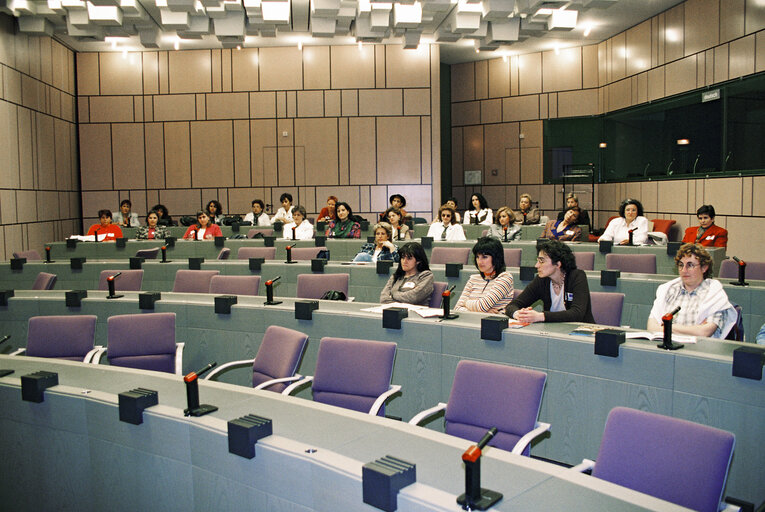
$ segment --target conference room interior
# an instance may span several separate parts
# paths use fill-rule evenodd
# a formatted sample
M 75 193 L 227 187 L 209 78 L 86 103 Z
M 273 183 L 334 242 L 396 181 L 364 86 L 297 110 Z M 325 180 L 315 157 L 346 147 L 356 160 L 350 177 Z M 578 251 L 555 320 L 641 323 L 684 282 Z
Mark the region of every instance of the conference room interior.
M 597 229 L 603 229 L 624 198 L 639 198 L 649 219 L 674 219 L 668 240 L 679 241 L 686 228 L 697 225 L 696 208 L 705 203 L 716 207 L 716 224 L 729 231 L 728 247 L 714 256 L 765 262 L 759 224 L 765 216 L 761 109 L 756 92 L 765 71 L 765 8 L 757 1 L 687 0 L 603 41 L 528 53 L 485 55 L 466 62 L 443 63 L 438 43 L 405 50 L 401 44 L 325 45 L 320 41 L 298 46 L 78 52 L 53 37 L 23 35 L 12 16 L 0 13 L 0 241 L 5 261 L 16 251 L 52 247 L 62 271 L 54 291 L 25 295 L 41 262 L 28 261 L 21 273 L 3 269 L 0 282 L 19 293 L 0 309 L 0 325 L 14 333 L 13 347 L 24 346 L 27 318 L 41 314 L 96 314 L 96 341 L 105 345 L 107 317 L 121 313 L 120 300 L 131 313 L 140 313 L 136 292 L 111 302 L 98 290 L 96 269 L 125 269 L 138 246 L 131 241 L 127 250 L 93 249 L 83 274 L 69 267 L 69 259 L 91 249 L 65 247 L 66 237 L 85 233 L 103 207 L 116 213 L 121 200 L 129 198 L 142 223 L 151 205 L 164 203 L 174 219 L 194 214 L 212 198 L 220 201 L 226 214 L 245 215 L 256 197 L 277 209 L 281 193 L 289 192 L 314 221 L 329 195 L 336 195 L 373 224 L 393 193 L 405 195 L 407 212 L 430 221 L 446 197 L 456 197 L 463 213 L 473 193 L 482 193 L 495 211 L 502 206 L 517 207 L 520 194 L 529 193 L 544 216 L 554 219 L 565 203 L 565 193 L 576 191 Z M 343 326 L 343 304 L 320 305 L 312 322 L 293 318 L 295 274 L 276 290 L 286 301 L 272 318 L 255 299 L 243 298 L 230 317 L 213 314 L 214 299 L 172 294 L 170 274 L 157 277 L 156 263 L 147 259 L 143 291 L 162 291 L 157 309 L 178 312 L 178 339 L 191 344 L 182 364 L 184 374 L 210 359 L 253 357 L 269 323 L 276 322 L 311 333 L 300 373 L 312 373 L 320 337 L 336 334 L 400 343 L 392 382 L 410 384 L 389 405 L 388 414 L 408 421 L 415 411 L 447 399 L 458 360 L 472 359 L 540 369 L 549 373 L 539 419 L 553 424 L 549 437 L 532 445 L 531 455 L 569 465 L 596 454 L 609 407 L 623 405 L 695 421 L 736 433 L 736 447 L 726 493 L 761 507 L 765 500 L 761 464 L 765 395 L 760 382 L 730 376 L 735 342 L 704 342 L 671 355 L 628 340 L 614 365 L 567 339 L 570 328 L 505 330 L 498 345 L 481 337 L 481 315 L 468 313 L 452 324 L 408 318 L 401 332 L 383 328 L 356 304 L 347 310 L 359 327 Z M 598 264 L 589 277 L 592 289 L 625 292 L 624 325 L 643 330 L 650 294 L 664 276 L 621 277 L 618 288 L 601 286 Z M 183 240 L 169 251 L 172 271 L 188 268 L 188 257 L 204 255 L 203 267 L 229 276 L 253 273 L 233 255 L 239 246 L 264 245 L 262 240 L 227 240 L 232 261 L 214 261 L 220 247 L 202 241 L 192 251 Z M 692 115 L 704 92 L 722 90 L 715 136 L 702 127 L 685 136 L 670 112 Z M 354 250 L 338 243 L 326 272 L 351 274 L 351 282 L 369 302 L 383 279 L 373 268 L 346 270 L 340 259 Z M 726 290 L 742 304 L 748 342 L 765 319 L 761 306 L 762 282 L 736 290 L 726 283 Z M 461 288 L 474 269 L 472 257 L 455 278 L 434 266 L 437 278 Z M 64 290 L 88 288 L 82 309 L 64 308 Z M 265 263 L 262 280 L 292 269 L 282 263 L 285 243 L 277 243 L 278 264 Z M 564 168 L 595 172 L 595 178 L 560 180 Z M 620 499 L 618 509 L 635 497 L 604 487 L 591 492 Z M 241 350 L 215 340 L 215 329 L 246 347 Z M 523 246 L 523 264 L 529 263 L 535 237 L 528 235 Z M 722 101 L 737 94 L 746 99 L 723 114 Z M 415 341 L 423 332 L 440 341 L 437 350 Z M 672 259 L 660 248 L 650 248 L 664 266 Z M 599 246 L 579 244 L 575 251 L 593 251 L 600 262 Z M 566 403 L 568 390 L 572 395 L 593 410 Z M 310 262 L 302 262 L 293 273 L 311 273 Z M 519 289 L 525 284 L 517 267 L 511 269 Z M 240 374 L 229 382 L 246 387 L 248 378 Z M 637 132 L 647 126 L 660 128 L 651 137 Z M 423 360 L 426 372 L 406 378 Z M 663 508 L 664 503 L 640 502 L 645 509 Z M 665 123 L 640 124 L 644 118 L 665 119 Z M 255 319 L 251 335 L 246 332 L 248 315 Z M 573 439 L 555 438 L 557 434 L 568 429 Z M 565 163 L 552 163 L 562 147 Z

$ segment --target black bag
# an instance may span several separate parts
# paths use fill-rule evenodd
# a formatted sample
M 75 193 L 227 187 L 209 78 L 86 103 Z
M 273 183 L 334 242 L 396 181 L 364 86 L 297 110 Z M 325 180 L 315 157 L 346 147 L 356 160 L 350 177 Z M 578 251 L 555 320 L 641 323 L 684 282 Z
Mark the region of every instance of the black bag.
M 180 219 L 180 224 L 183 226 L 190 226 L 194 224 L 196 224 L 196 217 L 192 216 L 182 216 Z
M 231 226 L 233 223 L 242 221 L 241 220 L 241 216 L 235 215 L 231 216 L 226 216 L 222 219 L 221 223 L 226 226 Z
M 346 301 L 347 298 L 344 292 L 336 290 L 328 290 L 319 298 L 322 300 L 329 300 Z
M 323 249 L 319 251 L 318 250 L 316 258 L 319 259 L 326 259 L 328 262 L 330 259 L 330 254 L 329 249 Z

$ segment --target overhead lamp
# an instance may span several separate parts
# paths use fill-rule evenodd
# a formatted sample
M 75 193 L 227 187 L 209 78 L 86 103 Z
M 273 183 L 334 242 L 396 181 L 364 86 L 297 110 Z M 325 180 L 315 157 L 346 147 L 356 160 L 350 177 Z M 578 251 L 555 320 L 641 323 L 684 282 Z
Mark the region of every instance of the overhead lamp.
M 607 148 L 607 143 L 605 142 L 600 142 L 599 144 L 599 148 L 603 149 Z
M 678 139 L 676 142 L 677 145 L 689 145 L 690 143 L 689 139 L 688 139 L 682 138 L 684 139 Z

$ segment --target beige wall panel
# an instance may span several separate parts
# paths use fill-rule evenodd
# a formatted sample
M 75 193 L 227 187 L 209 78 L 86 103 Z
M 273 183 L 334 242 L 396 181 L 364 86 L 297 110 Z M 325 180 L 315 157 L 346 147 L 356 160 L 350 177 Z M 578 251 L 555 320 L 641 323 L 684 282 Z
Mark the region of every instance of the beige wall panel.
M 236 187 L 249 186 L 252 184 L 251 175 L 250 152 L 250 142 L 249 121 L 243 120 L 238 120 L 233 122 L 234 166 L 234 183 Z
M 168 52 L 168 84 L 170 93 L 203 93 L 212 91 L 212 81 L 211 50 L 185 50 Z
M 543 86 L 544 92 L 549 92 L 565 90 L 582 89 L 582 52 L 580 47 L 572 48 L 562 49 L 557 53 L 553 51 L 542 52 Z
M 10 66 L 15 66 L 15 46 L 16 40 L 14 36 L 15 31 L 13 18 L 9 16 L 0 17 L 0 63 Z
M 221 52 L 221 62 L 222 88 L 223 92 L 232 92 L 232 53 L 235 52 L 231 49 L 226 49 Z
M 139 122 L 144 122 L 144 96 L 132 96 L 133 104 L 134 121 Z
M 24 150 L 24 160 L 31 164 L 31 126 L 31 121 L 27 121 L 26 130 L 22 130 L 22 138 L 18 137 L 20 125 L 17 120 L 17 107 L 4 102 L 0 102 L 0 188 L 18 188 L 20 184 L 19 165 L 19 152 L 23 149 L 19 145 L 20 141 Z M 29 119 L 28 111 L 19 108 L 19 117 Z M 24 136 L 28 132 L 30 136 Z
M 143 102 L 143 114 L 145 122 L 150 122 L 154 121 L 153 104 L 153 96 L 142 96 Z
M 118 189 L 137 189 L 146 187 L 144 151 L 144 133 L 142 124 L 112 124 L 112 151 L 114 187 Z
M 383 183 L 404 183 L 419 182 L 421 173 L 421 139 L 420 120 L 416 117 L 385 117 L 377 119 L 377 181 Z
M 61 93 L 61 117 L 69 122 L 75 123 L 75 116 L 74 114 L 76 101 L 75 97 L 69 95 L 65 93 Z
M 641 73 L 636 76 L 637 84 L 633 92 L 637 94 L 637 103 L 639 104 L 647 102 L 648 98 L 648 73 Z
M 331 185 L 337 183 L 338 169 L 338 121 L 333 118 L 325 119 L 295 119 L 295 146 L 304 148 L 304 176 L 297 175 L 298 183 L 306 185 Z
M 432 201 L 431 196 L 432 187 L 428 184 L 424 185 L 398 185 L 387 188 L 386 194 L 384 208 L 388 207 L 387 201 L 390 195 L 396 193 L 400 193 L 406 198 L 407 202 L 406 210 L 409 212 L 427 212 L 430 218 L 431 206 Z M 382 211 L 382 208 L 378 210 Z
M 648 100 L 653 101 L 661 98 L 665 96 L 665 66 L 653 69 L 648 72 Z
M 80 147 L 80 162 L 83 190 L 104 190 L 113 188 L 111 161 L 111 134 L 110 125 L 98 124 L 81 124 L 79 133 Z
M 505 166 L 507 183 L 512 184 L 516 184 L 520 182 L 520 148 L 507 148 L 505 151 Z M 511 207 L 515 208 L 515 204 Z
M 375 87 L 381 89 L 386 87 L 386 58 L 384 45 L 378 45 L 374 45 L 375 71 Z
M 627 76 L 626 71 L 627 50 L 626 47 L 626 33 L 620 33 L 610 39 L 610 81 L 617 81 Z
M 172 189 L 168 190 L 160 190 L 160 203 L 165 205 L 172 216 L 177 220 L 180 216 L 187 215 L 194 215 L 197 210 L 201 208 L 203 199 L 200 190 L 186 189 L 181 189 L 175 190 Z
M 536 95 L 530 95 L 526 96 L 521 96 L 517 97 L 503 98 L 503 121 L 506 122 L 535 119 L 539 119 L 539 97 Z
M 589 45 L 581 48 L 582 54 L 582 88 L 593 88 L 598 86 L 598 49 L 597 45 Z
M 142 94 L 143 90 L 143 84 L 142 73 L 143 65 L 140 53 L 134 52 L 129 53 L 128 58 L 124 58 L 122 52 L 103 52 L 98 54 L 100 74 L 101 94 L 108 95 Z
M 244 48 L 239 51 L 232 53 L 232 90 L 237 91 L 255 91 L 259 90 L 259 68 L 258 63 L 259 57 L 257 48 Z
M 281 147 L 294 146 L 294 128 L 292 119 L 281 119 L 277 121 L 277 145 Z
M 723 8 L 719 10 L 720 22 L 720 44 L 740 37 L 744 35 L 745 25 L 745 6 L 746 0 L 725 0 Z
M 359 90 L 359 116 L 394 116 L 403 114 L 403 97 L 402 90 L 398 89 L 379 89 L 375 90 Z
M 484 60 L 475 62 L 475 95 L 476 99 L 484 99 L 488 97 L 488 62 Z
M 671 63 L 666 65 L 666 95 L 669 96 L 694 89 L 696 81 L 696 55 L 691 56 Z
M 640 198 L 641 203 L 643 206 L 645 215 L 649 220 L 655 218 L 658 210 L 658 182 L 653 181 L 651 182 L 640 182 L 640 194 L 629 197 L 636 197 Z
M 719 31 L 717 30 L 720 12 L 719 0 L 686 0 L 684 5 L 685 25 L 685 55 L 690 55 L 714 46 L 718 44 L 719 40 Z
M 488 90 L 488 94 L 490 98 L 496 98 L 510 95 L 510 77 L 509 58 L 507 61 L 501 58 L 488 60 L 488 73 L 489 77 Z
M 76 56 L 77 60 L 77 83 L 79 95 L 96 95 L 100 93 L 99 88 L 99 53 L 86 53 L 78 52 Z M 54 60 L 54 68 L 57 66 L 55 58 Z
M 165 178 L 164 136 L 163 123 L 147 123 L 144 125 L 145 133 L 145 146 L 147 187 L 161 189 L 166 187 Z
M 17 71 L 3 66 L 2 73 L 3 71 L 3 96 L 7 101 L 18 104 L 22 104 L 22 97 L 21 74 Z
M 433 171 L 438 172 L 440 177 L 440 169 L 433 169 L 433 162 L 434 146 L 432 142 L 432 138 L 431 117 L 420 117 L 421 145 L 421 183 L 433 184 Z M 432 207 L 432 204 L 429 204 L 428 208 Z M 436 160 L 440 162 L 441 159 Z
M 90 121 L 94 123 L 103 122 L 134 122 L 133 103 L 133 99 L 129 96 L 97 96 L 90 98 Z
M 496 123 L 502 122 L 502 99 L 493 99 L 491 100 L 486 100 L 480 101 L 480 120 L 481 124 Z
M 35 212 L 33 221 L 48 219 L 58 219 L 62 218 L 60 211 L 59 198 L 59 193 L 55 191 L 37 191 L 35 201 L 37 205 L 37 211 Z M 43 245 L 46 241 L 39 240 Z M 50 238 L 47 242 L 51 242 Z M 33 224 L 30 228 L 35 225 Z
M 452 141 L 451 145 L 452 151 L 452 184 L 453 188 L 464 184 L 463 176 L 464 164 L 464 151 L 463 142 L 464 138 L 463 129 L 451 129 L 451 137 Z
M 430 115 L 430 101 L 431 89 L 404 89 L 404 115 Z
M 742 178 L 738 177 L 729 178 L 709 179 L 704 180 L 704 200 L 703 204 L 714 204 L 717 215 L 742 215 L 742 199 L 743 189 Z
M 479 124 L 481 119 L 480 102 L 476 101 L 471 102 L 457 103 L 452 103 L 451 108 L 452 106 L 452 126 L 470 125 Z
M 503 184 L 508 182 L 506 171 L 506 149 L 511 136 L 513 135 L 512 124 L 506 123 L 504 124 L 489 124 L 484 126 L 485 164 L 484 183 L 488 185 Z M 496 170 L 496 176 L 493 174 Z
M 41 87 L 41 83 L 27 75 L 22 74 L 21 78 L 22 96 L 22 103 L 24 106 L 33 110 L 43 110 L 45 105 L 44 100 L 44 92 Z
M 626 31 L 626 75 L 633 75 L 645 71 L 651 67 L 651 19 L 644 22 Z
M 324 117 L 324 95 L 323 91 L 299 91 L 297 94 L 297 117 Z
M 51 39 L 47 37 L 40 38 L 40 80 L 48 84 L 52 84 L 52 58 Z
M 422 43 L 417 50 L 406 50 L 400 45 L 384 45 L 385 55 L 386 86 L 390 88 L 399 87 L 403 88 L 410 87 L 430 87 L 430 46 Z
M 210 51 L 211 73 L 211 92 L 223 92 L 222 75 L 222 50 L 218 49 L 213 49 Z M 223 50 L 228 52 L 230 50 Z
M 348 184 L 350 180 L 349 159 L 349 120 L 345 118 L 338 119 L 339 137 L 338 149 L 339 159 L 339 168 L 338 179 L 340 184 Z
M 752 187 L 753 181 L 753 177 L 743 177 L 742 182 L 743 187 L 742 206 L 742 214 L 744 215 L 751 216 L 753 204 L 752 205 L 753 197 L 753 192 Z
M 375 59 L 373 45 L 364 45 L 360 50 L 355 46 L 334 46 L 330 47 L 331 69 L 331 89 L 370 88 L 375 87 Z
M 287 102 L 286 117 L 293 118 L 297 116 L 297 91 L 287 91 L 286 94 Z
M 729 61 L 729 54 L 728 56 L 729 46 L 727 44 L 714 48 L 714 83 L 717 83 L 725 81 L 729 79 L 729 71 L 728 67 Z
M 543 121 L 528 121 L 520 123 L 519 134 L 520 146 L 523 148 L 538 147 L 542 147 L 543 143 Z M 523 139 L 520 138 L 520 134 L 523 134 Z
M 283 118 L 287 116 L 287 102 L 286 93 L 282 91 L 278 91 L 280 92 L 276 92 L 276 118 Z
M 542 182 L 542 148 L 538 147 L 533 148 L 521 148 L 521 183 L 528 184 L 538 184 Z
M 29 68 L 29 75 L 38 80 L 40 79 L 40 37 L 30 37 L 28 40 Z
M 510 95 L 514 96 L 519 94 L 519 77 L 520 73 L 519 64 L 519 56 L 510 56 Z
M 557 109 L 557 113 L 559 117 L 571 117 L 591 115 L 596 115 L 598 111 L 598 98 L 597 89 L 590 89 L 586 90 L 562 92 L 558 94 Z
M 539 97 L 539 118 L 543 119 L 547 119 L 549 116 L 549 104 L 551 95 L 547 94 L 540 94 Z
M 194 120 L 206 120 L 206 94 L 194 94 L 195 100 L 195 115 Z
M 295 187 L 295 148 L 291 147 L 277 147 L 278 171 L 278 177 L 277 181 L 279 187 Z M 293 193 L 293 197 L 297 194 Z
M 375 118 L 364 118 L 355 118 L 349 119 L 349 160 L 350 184 L 377 183 L 377 139 Z
M 476 98 L 475 87 L 475 67 L 473 62 L 457 64 L 451 66 L 451 101 L 456 102 L 473 100 Z
M 247 119 L 249 116 L 249 95 L 243 91 L 239 93 L 229 93 L 209 94 L 205 95 L 206 103 L 206 118 L 210 120 L 223 119 Z
M 704 87 L 706 84 L 706 51 L 697 55 L 696 78 L 696 87 Z
M 23 247 L 23 243 L 22 226 L 4 226 L 3 233 L 6 251 L 5 254 L 4 259 L 10 259 L 13 251 L 19 247 Z
M 463 162 L 464 170 L 483 170 L 485 177 L 484 160 L 484 151 L 483 126 L 471 126 L 464 128 L 463 137 Z M 462 178 L 459 183 L 462 183 Z
M 252 184 L 255 186 L 271 185 L 276 183 L 276 156 L 274 151 L 268 154 L 267 148 L 275 148 L 277 143 L 276 122 L 269 120 L 255 120 L 250 122 L 250 134 L 252 173 Z
M 733 41 L 729 44 L 729 79 L 733 79 L 754 73 L 755 65 L 755 35 L 749 35 L 749 36 Z
M 358 91 L 354 90 L 342 90 L 342 116 L 358 116 Z
M 158 65 L 159 87 L 159 94 L 169 94 L 169 70 L 168 72 L 169 64 L 169 52 L 165 51 L 158 52 Z
M 0 216 L 3 224 L 17 223 L 16 190 L 0 190 Z
M 154 114 L 153 119 L 156 121 L 171 121 L 192 120 L 196 119 L 196 106 L 195 95 L 189 94 L 165 95 L 155 96 L 154 101 L 153 110 Z
M 607 41 L 597 44 L 597 56 L 598 86 L 604 86 L 608 81 L 608 69 L 609 65 L 608 52 L 608 45 Z
M 29 73 L 29 51 L 28 44 L 29 36 L 22 33 L 16 33 L 15 36 L 16 40 L 14 50 L 15 48 L 15 68 L 23 73 Z
M 758 216 L 765 216 L 765 176 L 754 176 L 752 179 L 752 208 L 751 215 Z
M 664 58 L 659 63 L 667 63 L 684 57 L 684 4 L 680 4 L 664 13 L 665 24 L 663 33 L 664 39 Z
M 729 240 L 727 248 L 727 254 L 732 255 L 734 254 L 744 260 L 761 261 L 762 257 L 761 245 L 757 244 L 752 244 L 749 237 L 761 227 L 762 219 L 741 217 L 729 217 L 725 226 L 729 233 Z M 752 340 L 756 333 L 746 333 L 747 340 Z
M 339 117 L 342 111 L 341 108 L 341 91 L 332 91 L 328 90 L 324 92 L 324 115 L 330 117 Z
M 756 35 L 756 50 L 755 71 L 758 72 L 765 70 L 765 32 L 758 32 Z
M 760 0 L 746 0 L 746 15 L 745 32 L 747 35 L 765 28 L 765 10 Z
M 542 62 L 541 53 L 533 53 L 518 56 L 519 76 L 519 85 L 518 94 L 524 95 L 540 93 L 542 90 Z
M 55 154 L 55 182 L 57 190 L 70 190 L 79 186 L 73 187 L 71 176 L 71 170 L 72 152 L 74 145 L 70 135 L 70 124 L 60 120 L 54 120 Z M 51 188 L 50 184 L 43 184 L 43 188 Z M 50 151 L 49 147 L 45 150 Z
M 171 188 L 186 188 L 192 186 L 191 174 L 189 122 L 169 122 L 164 124 L 164 146 L 166 187 Z
M 263 188 L 232 188 L 228 190 L 229 206 L 225 213 L 237 214 L 243 216 L 252 211 L 251 204 L 254 199 L 259 199 L 263 200 Z M 236 254 L 231 257 L 235 258 Z
M 302 56 L 304 79 L 304 89 L 330 89 L 330 54 L 329 47 L 325 46 L 304 46 L 302 52 Z
M 276 93 L 272 92 L 254 92 L 249 94 L 250 116 L 252 118 L 272 118 L 276 117 Z

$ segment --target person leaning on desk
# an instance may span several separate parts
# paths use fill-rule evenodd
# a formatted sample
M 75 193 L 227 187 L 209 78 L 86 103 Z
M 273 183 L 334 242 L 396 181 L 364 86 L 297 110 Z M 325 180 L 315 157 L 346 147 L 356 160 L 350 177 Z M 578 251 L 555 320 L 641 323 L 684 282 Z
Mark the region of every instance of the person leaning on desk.
M 505 313 L 513 319 L 526 323 L 543 322 L 578 322 L 595 323 L 591 307 L 590 293 L 586 273 L 576 268 L 576 260 L 570 248 L 562 242 L 555 240 L 548 240 L 539 244 L 537 261 L 535 265 L 539 273 L 526 288 L 505 308 Z M 541 298 L 543 305 L 543 312 L 535 311 L 530 307 Z

